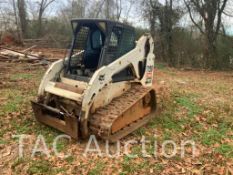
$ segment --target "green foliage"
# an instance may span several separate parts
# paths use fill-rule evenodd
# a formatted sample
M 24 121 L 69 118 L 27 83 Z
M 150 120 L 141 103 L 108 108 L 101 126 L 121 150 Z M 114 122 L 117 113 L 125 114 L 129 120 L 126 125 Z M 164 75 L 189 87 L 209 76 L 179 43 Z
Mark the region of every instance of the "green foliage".
M 46 21 L 43 21 L 42 28 L 42 35 L 40 36 L 38 36 L 38 24 L 37 20 L 31 21 L 30 20 L 29 27 L 28 38 L 36 39 L 39 38 L 48 38 L 50 41 L 50 47 L 67 48 L 69 43 L 71 42 L 72 34 L 71 26 L 69 22 L 68 24 L 56 17 L 52 17 L 54 18 L 47 19 Z
M 218 53 L 217 58 L 217 65 L 216 69 L 233 69 L 233 37 L 223 36 L 219 36 L 219 38 L 217 42 L 217 49 Z
M 202 40 L 197 32 L 191 32 L 187 29 L 183 28 L 177 28 L 179 27 L 175 28 L 173 34 L 174 42 L 173 46 L 175 54 L 176 60 L 176 66 L 180 67 L 184 66 L 197 67 L 202 67 L 203 63 L 202 44 Z
M 173 35 L 173 44 L 172 46 L 174 54 L 175 60 L 175 67 L 187 67 L 200 68 L 204 68 L 204 60 L 205 62 L 204 53 L 204 38 L 200 33 L 195 30 L 186 28 L 177 27 L 173 29 L 172 37 Z M 233 48 L 232 50 L 233 44 L 233 37 L 229 36 L 223 36 L 219 35 L 216 44 L 216 49 L 217 53 L 213 59 L 215 59 L 217 63 L 216 65 L 218 65 L 213 69 L 222 70 L 229 69 L 233 69 Z M 161 42 L 158 38 L 160 38 L 159 33 L 157 37 L 157 39 L 155 43 L 156 52 L 155 53 L 158 59 L 168 63 L 168 59 L 167 58 L 163 58 L 161 59 L 163 51 L 164 50 L 161 44 Z M 167 55 L 167 53 L 164 54 Z

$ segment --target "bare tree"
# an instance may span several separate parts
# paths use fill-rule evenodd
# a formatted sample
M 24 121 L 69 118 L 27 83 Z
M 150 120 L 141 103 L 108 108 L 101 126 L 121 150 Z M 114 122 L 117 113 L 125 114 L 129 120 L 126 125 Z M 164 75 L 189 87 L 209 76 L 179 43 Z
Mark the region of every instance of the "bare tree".
M 60 13 L 62 16 L 61 18 L 63 19 L 65 23 L 69 24 L 70 23 L 70 19 L 75 18 L 84 18 L 86 15 L 86 11 L 88 4 L 86 0 L 68 0 L 66 4 L 63 4 L 62 9 L 61 7 Z
M 97 7 L 95 11 L 95 16 L 94 14 L 95 18 L 99 18 L 99 16 L 105 3 L 105 0 L 102 0 L 101 2 L 100 0 L 96 6 Z
M 222 15 L 226 6 L 228 0 L 204 0 L 206 1 L 200 0 L 184 0 L 184 2 L 188 10 L 191 19 L 193 23 L 205 37 L 205 61 L 204 66 L 207 68 L 216 68 L 217 64 L 217 54 L 216 45 L 217 37 L 219 33 L 221 27 L 222 21 Z M 194 12 L 198 13 L 201 19 L 204 23 L 204 26 L 200 25 L 201 24 L 197 22 L 194 17 Z
M 154 39 L 155 39 L 155 35 L 156 31 L 155 32 L 156 26 L 156 22 L 158 19 L 158 12 L 161 5 L 158 1 L 159 0 L 143 0 L 142 3 L 143 8 L 144 6 L 143 11 L 143 16 L 148 20 L 150 27 L 151 34 Z
M 91 4 L 87 11 L 88 11 L 87 15 L 88 17 L 101 18 L 111 19 L 116 20 L 120 20 L 121 16 L 122 18 L 123 1 L 121 0 L 98 0 L 100 1 L 92 0 L 94 1 L 89 1 L 89 4 Z M 128 0 L 124 2 L 126 3 L 130 0 Z
M 119 19 L 121 14 L 121 0 L 105 0 L 105 16 L 103 16 L 107 19 Z
M 165 5 L 161 4 L 158 0 L 144 0 L 143 3 L 145 9 L 144 10 L 144 15 L 149 22 L 150 26 L 150 30 L 153 37 L 157 42 L 156 44 L 156 48 L 160 51 L 158 55 L 158 51 L 157 54 L 157 58 L 159 58 L 164 61 L 168 62 L 170 66 L 175 66 L 176 62 L 173 49 L 173 28 L 174 26 L 180 18 L 182 13 L 176 8 L 173 7 L 173 0 L 167 0 L 165 1 Z
M 105 15 L 108 20 L 110 17 L 110 10 L 111 12 L 110 8 L 111 6 L 110 5 L 110 1 L 112 0 L 105 0 Z
M 57 0 L 40 0 L 42 1 L 38 2 L 39 7 L 38 22 L 38 27 L 37 25 L 38 29 L 37 32 L 38 36 L 41 36 L 42 32 L 42 19 L 45 11 L 49 6 L 50 5 L 55 1 Z
M 71 5 L 72 5 L 71 8 L 72 15 L 71 13 L 72 18 L 78 18 L 76 17 L 83 18 L 85 17 L 85 6 L 87 5 L 85 1 L 86 0 L 72 0 Z M 68 10 L 70 10 L 69 8 Z
M 128 18 L 133 6 L 133 4 L 135 4 L 134 0 L 129 0 L 129 6 L 127 10 L 126 9 L 125 18 L 127 19 Z M 124 9 L 123 6 L 122 9 Z
M 121 16 L 122 10 L 122 0 L 116 0 L 116 19 L 119 20 Z

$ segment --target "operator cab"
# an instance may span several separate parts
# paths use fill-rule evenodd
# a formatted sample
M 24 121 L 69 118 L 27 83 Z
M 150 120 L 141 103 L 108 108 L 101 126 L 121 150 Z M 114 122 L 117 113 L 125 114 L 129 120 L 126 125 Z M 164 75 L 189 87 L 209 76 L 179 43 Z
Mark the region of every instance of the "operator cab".
M 96 70 L 103 66 L 111 63 L 125 54 L 131 50 L 135 47 L 135 33 L 133 28 L 125 24 L 120 23 L 108 20 L 88 19 L 75 19 L 71 21 L 73 32 L 73 38 L 67 63 L 65 64 L 66 68 L 65 77 L 73 79 L 88 82 Z M 130 68 L 126 68 L 126 69 L 120 72 L 114 79 L 118 79 L 119 82 L 122 78 L 128 80 L 127 76 L 130 76 L 132 79 L 132 72 Z

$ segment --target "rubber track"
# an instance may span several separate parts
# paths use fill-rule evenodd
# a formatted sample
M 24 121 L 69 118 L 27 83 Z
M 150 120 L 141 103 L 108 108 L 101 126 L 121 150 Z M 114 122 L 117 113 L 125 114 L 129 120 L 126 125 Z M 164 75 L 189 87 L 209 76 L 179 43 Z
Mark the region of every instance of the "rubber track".
M 96 135 L 99 137 L 103 138 L 107 138 L 111 136 L 111 127 L 115 120 L 119 117 L 126 111 L 145 96 L 148 93 L 152 90 L 151 88 L 147 88 L 143 87 L 140 85 L 132 85 L 132 87 L 127 91 L 119 97 L 112 100 L 112 102 L 106 106 L 99 109 L 93 114 L 92 115 L 89 121 L 89 125 L 90 131 L 91 133 Z M 127 127 L 131 125 L 126 126 Z

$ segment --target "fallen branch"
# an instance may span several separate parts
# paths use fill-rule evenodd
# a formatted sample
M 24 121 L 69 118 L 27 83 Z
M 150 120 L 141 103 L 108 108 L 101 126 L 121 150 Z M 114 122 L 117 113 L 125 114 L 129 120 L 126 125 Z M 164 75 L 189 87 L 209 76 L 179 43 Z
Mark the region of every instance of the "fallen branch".
M 32 50 L 34 48 L 38 46 L 36 45 L 34 45 L 22 51 L 23 53 L 27 53 L 27 52 Z
M 21 51 L 19 51 L 12 49 L 1 47 L 0 47 L 2 50 L 0 53 L 0 54 L 4 55 L 8 55 L 8 54 L 12 55 L 16 55 L 20 57 L 26 57 L 30 59 L 38 59 L 38 58 L 42 59 L 40 56 L 31 54 L 25 53 Z

